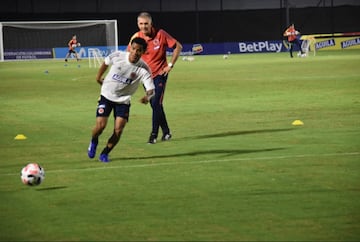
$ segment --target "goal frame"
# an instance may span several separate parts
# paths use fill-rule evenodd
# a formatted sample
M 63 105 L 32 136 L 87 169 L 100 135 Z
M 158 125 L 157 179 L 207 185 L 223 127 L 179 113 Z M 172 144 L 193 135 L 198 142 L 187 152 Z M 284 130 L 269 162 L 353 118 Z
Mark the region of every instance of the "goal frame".
M 312 35 L 303 35 L 301 38 L 302 42 L 301 46 L 302 50 L 305 54 L 305 56 L 309 56 L 309 53 L 312 52 L 314 57 L 316 54 L 316 47 L 315 49 L 316 40 L 314 36 Z
M 5 52 L 4 45 L 4 34 L 3 27 L 7 26 L 18 25 L 29 25 L 29 27 L 32 23 L 34 25 L 47 24 L 98 24 L 114 23 L 114 47 L 116 51 L 118 48 L 118 30 L 117 21 L 116 19 L 112 19 L 110 20 L 84 20 L 62 21 L 18 21 L 0 22 L 0 62 L 4 62 L 4 50 Z M 50 26 L 49 29 L 52 29 Z

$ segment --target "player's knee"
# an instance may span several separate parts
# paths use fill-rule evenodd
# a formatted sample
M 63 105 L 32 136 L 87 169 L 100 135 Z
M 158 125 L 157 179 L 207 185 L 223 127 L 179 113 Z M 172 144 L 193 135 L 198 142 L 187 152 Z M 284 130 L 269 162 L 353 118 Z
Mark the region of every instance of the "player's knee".
M 96 125 L 97 129 L 101 132 L 105 129 L 106 125 L 106 122 L 97 122 Z
M 120 138 L 121 135 L 123 130 L 122 128 L 118 128 L 114 129 L 114 135 L 118 138 Z
M 114 134 L 118 136 L 120 136 L 125 126 L 125 124 L 120 124 L 122 125 L 119 125 L 115 127 L 114 128 Z

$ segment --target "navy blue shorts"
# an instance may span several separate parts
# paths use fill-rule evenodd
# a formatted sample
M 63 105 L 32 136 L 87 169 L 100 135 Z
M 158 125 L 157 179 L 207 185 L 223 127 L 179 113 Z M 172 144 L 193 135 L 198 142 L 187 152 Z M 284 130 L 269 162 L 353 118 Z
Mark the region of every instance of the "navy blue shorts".
M 123 118 L 127 120 L 129 119 L 130 105 L 131 104 L 119 104 L 111 101 L 107 99 L 103 96 L 101 95 L 98 102 L 98 105 L 96 113 L 96 117 L 109 117 L 112 110 L 113 112 L 114 118 L 119 117 Z

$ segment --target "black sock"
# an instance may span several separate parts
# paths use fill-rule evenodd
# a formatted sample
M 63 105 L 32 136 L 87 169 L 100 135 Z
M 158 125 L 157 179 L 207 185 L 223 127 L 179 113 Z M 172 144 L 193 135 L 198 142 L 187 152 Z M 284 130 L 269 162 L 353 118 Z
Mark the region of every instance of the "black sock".
M 109 154 L 112 149 L 113 148 L 110 148 L 106 146 L 101 153 L 102 154 Z
M 98 144 L 98 137 L 94 138 L 92 138 L 91 142 L 95 144 Z

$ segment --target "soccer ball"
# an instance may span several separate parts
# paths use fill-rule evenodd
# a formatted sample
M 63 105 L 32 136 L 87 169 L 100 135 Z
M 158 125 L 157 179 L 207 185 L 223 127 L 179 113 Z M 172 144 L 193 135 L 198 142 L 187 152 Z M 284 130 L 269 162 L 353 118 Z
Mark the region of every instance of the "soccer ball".
M 36 186 L 41 184 L 45 177 L 45 172 L 43 168 L 40 165 L 36 163 L 30 163 L 21 169 L 21 178 L 22 182 L 26 185 L 32 186 Z
M 77 46 L 80 47 L 82 45 L 79 43 L 77 43 Z

